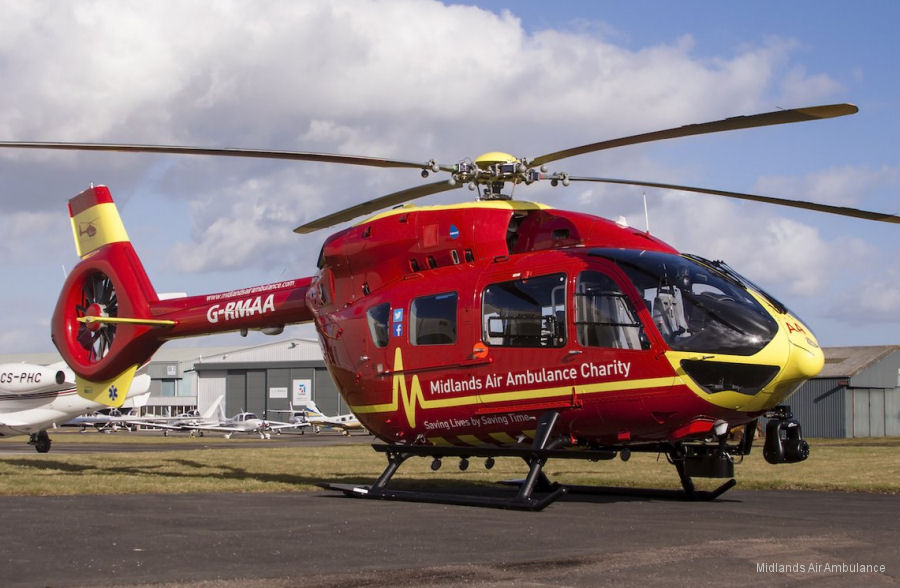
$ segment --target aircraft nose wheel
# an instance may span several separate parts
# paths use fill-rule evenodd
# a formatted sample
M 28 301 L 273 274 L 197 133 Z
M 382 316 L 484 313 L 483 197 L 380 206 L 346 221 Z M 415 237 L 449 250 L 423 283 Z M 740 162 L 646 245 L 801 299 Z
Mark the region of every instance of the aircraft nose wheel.
M 28 443 L 34 445 L 35 449 L 38 453 L 45 453 L 49 452 L 52 444 L 50 437 L 46 431 L 41 431 L 31 435 Z

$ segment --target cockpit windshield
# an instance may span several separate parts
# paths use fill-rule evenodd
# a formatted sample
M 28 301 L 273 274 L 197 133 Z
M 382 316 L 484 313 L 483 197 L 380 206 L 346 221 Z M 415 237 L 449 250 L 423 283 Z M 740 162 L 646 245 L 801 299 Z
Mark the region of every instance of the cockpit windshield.
M 688 257 L 660 252 L 611 249 L 596 249 L 591 253 L 614 261 L 626 274 L 643 298 L 661 335 L 672 349 L 682 351 L 751 355 L 763 348 L 777 332 L 777 323 L 750 293 L 741 281 Z

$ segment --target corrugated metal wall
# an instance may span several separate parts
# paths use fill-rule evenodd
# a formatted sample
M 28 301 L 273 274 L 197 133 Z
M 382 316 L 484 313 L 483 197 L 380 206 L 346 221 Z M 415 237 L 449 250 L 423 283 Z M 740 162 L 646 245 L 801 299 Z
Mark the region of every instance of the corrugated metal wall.
M 885 413 L 886 417 L 885 432 L 885 436 L 900 436 L 900 385 L 898 387 L 885 391 Z
M 290 392 L 295 379 L 309 380 L 312 385 L 311 397 L 326 415 L 335 415 L 349 412 L 349 408 L 340 396 L 328 370 L 323 365 L 319 367 L 273 367 L 257 369 L 246 369 L 230 366 L 223 370 L 203 370 L 198 373 L 198 409 L 204 411 L 219 396 L 224 396 L 223 409 L 228 418 L 243 410 L 275 420 L 286 418 L 284 414 L 274 411 L 287 411 L 291 404 L 291 396 L 272 398 L 272 388 L 283 388 Z
M 847 379 L 815 379 L 809 381 L 787 401 L 794 415 L 800 421 L 805 437 L 838 438 L 900 436 L 900 388 L 863 388 L 846 386 Z
M 848 391 L 853 399 L 852 403 L 853 411 L 852 418 L 853 428 L 849 436 L 854 437 L 880 437 L 885 435 L 885 416 L 885 391 L 880 389 L 852 388 Z
M 786 403 L 791 406 L 794 417 L 800 421 L 804 437 L 831 438 L 843 438 L 848 436 L 847 416 L 849 412 L 847 408 L 848 401 L 846 388 L 840 384 L 841 380 L 835 379 L 814 379 L 805 383 L 800 390 L 790 397 Z
M 214 403 L 219 398 L 226 394 L 226 371 L 206 371 L 203 378 L 197 377 L 196 373 L 192 374 L 197 391 L 197 404 L 200 411 L 204 411 Z M 212 418 L 219 418 L 218 413 Z

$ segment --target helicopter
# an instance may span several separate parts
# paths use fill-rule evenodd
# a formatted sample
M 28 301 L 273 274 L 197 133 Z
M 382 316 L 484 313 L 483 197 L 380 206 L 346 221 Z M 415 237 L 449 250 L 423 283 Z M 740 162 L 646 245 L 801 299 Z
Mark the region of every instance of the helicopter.
M 531 158 L 496 151 L 450 164 L 311 152 L 95 143 L 0 142 L 2 147 L 266 158 L 419 170 L 423 178 L 442 173 L 450 177 L 376 198 L 301 225 L 294 231 L 305 234 L 371 215 L 325 238 L 315 275 L 206 295 L 159 298 L 130 240 L 107 187 L 95 185 L 68 201 L 79 262 L 68 275 L 52 317 L 50 336 L 77 377 L 81 395 L 115 406 L 134 371 L 168 340 L 233 331 L 279 334 L 287 324 L 314 322 L 329 372 L 354 416 L 381 441 L 372 447 L 388 459 L 383 473 L 370 485 L 325 484 L 349 496 L 539 510 L 568 492 L 602 492 L 610 489 L 563 486 L 550 481 L 542 470 L 549 459 L 609 460 L 643 451 L 665 455 L 678 472 L 682 499 L 713 500 L 735 485 L 734 461 L 750 453 L 758 419 L 767 418 L 763 456 L 772 464 L 801 462 L 809 456 L 809 446 L 785 402 L 798 387 L 821 370 L 825 357 L 811 329 L 783 304 L 724 263 L 682 253 L 646 232 L 586 213 L 513 199 L 503 190 L 537 183 L 606 182 L 696 192 L 893 223 L 900 222 L 896 215 L 783 198 L 635 180 L 578 176 L 548 171 L 546 164 L 586 153 L 659 140 L 845 116 L 859 111 L 853 104 L 833 104 L 734 117 L 583 145 Z M 391 489 L 390 480 L 406 460 L 415 457 L 430 458 L 435 471 L 445 458 L 458 458 L 461 470 L 477 457 L 490 469 L 498 457 L 522 458 L 528 470 L 513 496 Z M 411 200 L 466 186 L 479 194 L 474 202 L 416 207 Z M 712 491 L 697 490 L 694 477 L 727 480 Z M 743 425 L 744 435 L 734 442 L 729 433 Z

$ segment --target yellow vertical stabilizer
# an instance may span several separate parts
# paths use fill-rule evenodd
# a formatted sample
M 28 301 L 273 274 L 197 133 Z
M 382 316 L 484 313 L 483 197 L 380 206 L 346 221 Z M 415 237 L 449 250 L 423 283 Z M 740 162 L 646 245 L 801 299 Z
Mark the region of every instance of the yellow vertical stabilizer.
M 117 209 L 107 188 L 103 186 L 98 186 L 90 189 L 70 200 L 69 206 L 71 225 L 78 255 L 82 258 L 105 245 L 117 242 L 128 242 L 129 239 Z

